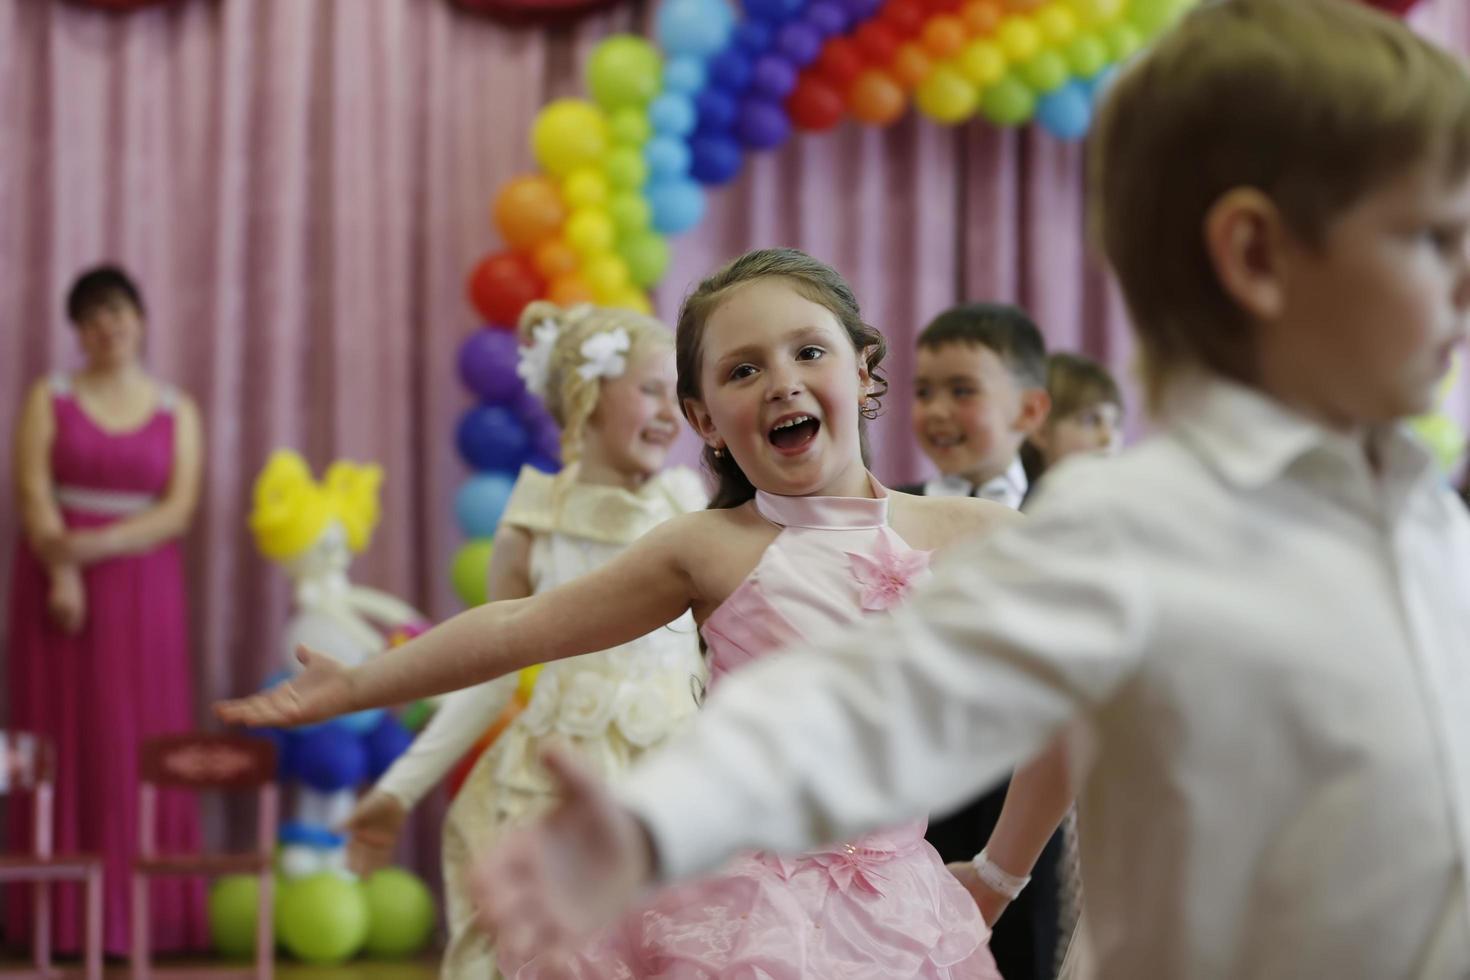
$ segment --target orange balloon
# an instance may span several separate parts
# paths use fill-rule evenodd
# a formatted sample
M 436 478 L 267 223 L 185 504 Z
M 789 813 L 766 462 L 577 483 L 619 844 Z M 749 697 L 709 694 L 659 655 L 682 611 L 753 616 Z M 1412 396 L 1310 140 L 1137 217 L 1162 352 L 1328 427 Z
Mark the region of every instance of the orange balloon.
M 922 82 L 932 70 L 932 63 L 922 46 L 915 42 L 906 42 L 898 48 L 889 70 L 896 81 L 906 89 L 912 89 Z
M 969 0 L 960 9 L 960 16 L 971 37 L 986 37 L 995 33 L 1004 15 L 1004 11 L 998 0 Z
M 594 303 L 596 299 L 593 289 L 578 273 L 572 272 L 558 277 L 551 282 L 548 292 L 548 298 L 554 303 L 564 308 L 584 303 Z
M 448 776 L 448 794 L 451 800 L 456 796 L 481 755 L 509 726 L 524 709 L 527 703 L 517 692 L 498 718 L 451 770 Z
M 926 50 L 937 59 L 943 60 L 951 57 L 959 52 L 967 40 L 965 25 L 959 18 L 949 15 L 941 15 L 932 18 L 926 23 L 921 33 L 921 40 Z
M 576 271 L 580 264 L 580 255 L 560 238 L 552 238 L 536 246 L 532 256 L 533 264 L 541 275 L 549 281 Z
M 1046 5 L 1051 0 L 1006 0 L 1007 9 L 1012 12 L 1019 13 L 1025 13 L 1035 11 Z
M 886 73 L 877 69 L 868 69 L 859 74 L 849 91 L 848 102 L 853 116 L 864 122 L 880 125 L 892 123 L 902 115 L 906 106 L 906 97 L 902 88 Z
M 567 217 L 567 212 L 556 184 L 547 178 L 536 175 L 527 175 L 514 178 L 504 185 L 496 197 L 493 210 L 494 222 L 507 244 L 513 249 L 527 251 L 556 234 Z

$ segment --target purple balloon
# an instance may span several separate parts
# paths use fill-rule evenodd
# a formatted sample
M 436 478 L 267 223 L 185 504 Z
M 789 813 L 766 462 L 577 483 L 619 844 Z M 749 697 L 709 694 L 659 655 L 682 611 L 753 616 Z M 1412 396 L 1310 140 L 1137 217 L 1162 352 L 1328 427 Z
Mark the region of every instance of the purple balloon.
M 690 175 L 704 185 L 721 185 L 731 180 L 739 173 L 743 158 L 743 152 L 739 143 L 728 134 L 697 135 L 690 145 L 692 157 Z
M 525 389 L 517 373 L 519 345 L 515 332 L 492 327 L 475 330 L 461 345 L 458 354 L 458 369 L 461 380 L 482 401 L 489 404 L 506 405 L 514 403 Z
M 866 21 L 875 16 L 882 7 L 884 0 L 841 0 L 848 18 L 849 24 L 855 25 Z
M 730 93 L 721 88 L 707 87 L 694 98 L 698 114 L 698 120 L 696 131 L 702 133 L 718 133 L 728 131 L 734 124 L 739 108 L 737 101 Z
M 796 85 L 797 73 L 792 64 L 780 55 L 768 54 L 758 59 L 754 66 L 751 85 L 751 90 L 754 95 L 778 102 L 784 99 Z
M 561 456 L 561 429 L 547 413 L 542 421 L 538 423 L 533 433 L 531 449 L 533 466 L 537 457 L 556 461 L 558 466 Z
M 785 141 L 790 132 L 789 120 L 782 108 L 775 103 L 757 99 L 749 99 L 742 104 L 736 126 L 736 135 L 746 147 L 756 150 L 772 149 Z
M 843 5 L 835 0 L 814 0 L 805 13 L 805 21 L 819 31 L 824 38 L 838 35 L 847 29 L 848 17 Z
M 550 419 L 549 413 L 541 399 L 528 389 L 523 390 L 511 407 L 516 416 L 527 429 L 533 429 L 544 419 Z
M 792 21 L 781 28 L 777 36 L 775 45 L 776 51 L 783 55 L 794 65 L 799 68 L 804 68 L 819 57 L 823 43 L 823 36 L 814 26 L 802 21 Z
M 768 23 L 757 20 L 746 20 L 735 29 L 734 42 L 748 55 L 752 58 L 758 57 L 770 48 L 773 38 L 773 31 Z
M 710 60 L 707 66 L 709 88 L 722 88 L 728 92 L 737 94 L 744 90 L 750 79 L 751 67 L 751 59 L 739 49 L 731 47 L 725 50 Z

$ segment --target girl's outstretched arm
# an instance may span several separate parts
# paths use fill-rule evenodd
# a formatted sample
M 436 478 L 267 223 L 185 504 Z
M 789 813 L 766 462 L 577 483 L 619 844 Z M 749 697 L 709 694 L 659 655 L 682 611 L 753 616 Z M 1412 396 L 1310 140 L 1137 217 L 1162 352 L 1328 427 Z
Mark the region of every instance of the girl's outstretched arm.
M 700 512 L 665 522 L 597 571 L 538 596 L 490 603 L 468 610 L 394 650 L 388 651 L 353 669 L 304 647 L 297 654 L 305 669 L 291 680 L 254 696 L 218 703 L 215 710 L 222 721 L 255 726 L 304 724 L 371 707 L 390 705 L 462 688 L 529 666 L 605 649 L 631 641 L 678 618 L 696 599 L 684 555 L 691 554 L 703 535 L 690 532 L 708 516 Z

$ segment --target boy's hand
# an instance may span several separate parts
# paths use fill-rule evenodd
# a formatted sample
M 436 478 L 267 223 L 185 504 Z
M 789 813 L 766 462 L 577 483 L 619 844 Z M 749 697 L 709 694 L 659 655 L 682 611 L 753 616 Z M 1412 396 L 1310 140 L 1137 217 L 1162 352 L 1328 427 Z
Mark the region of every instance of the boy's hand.
M 482 927 L 495 936 L 507 962 L 524 962 L 538 956 L 555 974 L 557 958 L 568 955 L 575 945 L 628 910 L 639 899 L 652 878 L 652 847 L 640 822 L 611 796 L 607 789 L 564 754 L 552 750 L 545 757 L 545 765 L 559 785 L 562 801 L 546 818 L 510 835 L 479 862 L 474 887 Z

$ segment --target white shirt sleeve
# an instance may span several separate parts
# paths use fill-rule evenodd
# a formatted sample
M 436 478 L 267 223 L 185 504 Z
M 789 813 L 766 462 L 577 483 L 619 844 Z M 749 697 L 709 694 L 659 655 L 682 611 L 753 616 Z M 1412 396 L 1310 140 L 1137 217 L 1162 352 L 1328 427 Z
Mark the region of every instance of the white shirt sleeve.
M 767 659 L 723 681 L 685 735 L 654 754 L 617 790 L 624 803 L 644 822 L 655 844 L 661 877 L 673 879 L 702 873 L 741 849 L 800 851 L 919 815 L 958 807 L 1032 755 L 1070 718 L 1102 703 L 1138 666 L 1151 624 L 1146 592 L 1115 526 L 1082 508 L 1049 507 L 1014 528 L 960 545 L 905 607 L 886 617 L 872 617 L 811 647 Z
M 518 675 L 510 674 L 469 688 L 456 691 L 444 698 L 428 724 L 404 754 L 397 759 L 378 781 L 376 788 L 396 797 L 407 809 L 411 809 L 434 787 L 505 709 L 518 684 Z

